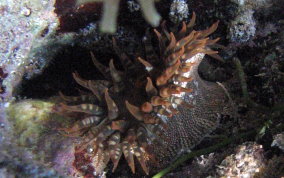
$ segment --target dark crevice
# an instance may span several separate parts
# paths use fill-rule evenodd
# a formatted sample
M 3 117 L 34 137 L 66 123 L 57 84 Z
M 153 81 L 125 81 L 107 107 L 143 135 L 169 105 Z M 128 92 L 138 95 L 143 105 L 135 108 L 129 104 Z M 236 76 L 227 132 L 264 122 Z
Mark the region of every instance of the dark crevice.
M 77 71 L 83 78 L 88 79 L 99 79 L 103 77 L 94 66 L 91 60 L 90 54 L 88 50 L 82 48 L 74 47 L 67 47 L 60 51 L 59 51 L 55 57 L 41 74 L 29 80 L 23 80 L 23 81 L 20 87 L 21 88 L 19 96 L 23 97 L 32 98 L 45 98 L 57 95 L 60 90 L 67 95 L 73 95 L 77 93 L 80 87 L 75 81 L 72 76 L 72 72 Z

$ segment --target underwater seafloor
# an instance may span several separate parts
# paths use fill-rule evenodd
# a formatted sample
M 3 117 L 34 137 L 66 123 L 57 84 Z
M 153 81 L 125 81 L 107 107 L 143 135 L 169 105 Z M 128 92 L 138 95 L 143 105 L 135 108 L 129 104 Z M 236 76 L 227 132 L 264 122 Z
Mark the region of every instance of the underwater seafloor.
M 52 112 L 54 105 L 59 99 L 58 95 L 59 91 L 67 95 L 76 95 L 80 89 L 72 77 L 72 72 L 76 71 L 83 77 L 87 79 L 99 79 L 103 77 L 91 62 L 90 51 L 92 51 L 103 64 L 107 64 L 111 58 L 118 60 L 112 46 L 112 37 L 115 37 L 119 47 L 131 58 L 145 55 L 142 40 L 147 29 L 154 29 L 143 17 L 139 3 L 133 0 L 121 0 L 117 20 L 116 32 L 112 35 L 99 32 L 100 21 L 103 11 L 102 2 L 88 3 L 78 9 L 75 0 L 8 0 L 0 2 L 1 27 L 0 32 L 0 92 L 1 96 L 0 111 L 0 177 L 148 177 L 155 175 L 158 171 L 154 172 L 147 176 L 142 173 L 133 174 L 124 159 L 120 160 L 117 170 L 112 174 L 110 163 L 105 169 L 104 173 L 96 176 L 83 162 L 92 163 L 87 158 L 76 159 L 80 161 L 74 164 L 74 145 L 78 142 L 78 138 L 66 137 L 57 129 L 63 127 L 70 126 L 71 122 Z M 218 20 L 220 21 L 218 28 L 211 37 L 220 37 L 219 55 L 223 58 L 223 63 L 206 55 L 198 70 L 203 80 L 222 83 L 226 93 L 233 101 L 236 113 L 232 116 L 222 118 L 218 127 L 198 145 L 191 150 L 192 154 L 230 140 L 229 143 L 185 161 L 167 173 L 164 177 L 256 177 L 279 178 L 284 176 L 284 39 L 284 1 L 278 0 L 159 0 L 154 5 L 163 20 L 172 25 L 190 20 L 193 11 L 197 14 L 195 29 L 204 29 Z M 154 33 L 153 34 L 153 44 L 157 44 Z

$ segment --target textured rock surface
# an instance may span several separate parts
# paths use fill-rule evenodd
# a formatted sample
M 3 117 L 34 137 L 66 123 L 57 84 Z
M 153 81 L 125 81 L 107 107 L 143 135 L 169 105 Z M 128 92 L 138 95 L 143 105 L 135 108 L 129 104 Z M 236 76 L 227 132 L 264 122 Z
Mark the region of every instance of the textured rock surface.
M 21 78 L 25 71 L 28 70 L 29 74 L 34 73 L 40 73 L 43 67 L 47 61 L 31 53 L 36 52 L 36 48 L 48 43 L 47 39 L 54 33 L 57 27 L 58 23 L 56 15 L 53 12 L 54 7 L 53 6 L 55 1 L 51 0 L 50 1 L 44 0 L 9 0 L 0 2 L 0 13 L 1 17 L 0 22 L 2 25 L 0 31 L 0 65 L 9 75 L 3 82 L 7 89 L 6 95 L 11 96 L 14 88 L 21 80 Z
M 173 0 L 170 7 L 169 17 L 172 22 L 175 23 L 180 23 L 182 21 L 187 19 L 189 15 L 188 5 L 187 4 L 186 0 Z
M 255 174 L 254 178 L 277 178 L 281 177 L 282 178 L 284 175 L 284 158 L 281 156 L 274 156 L 274 157 L 270 159 L 271 160 L 265 162 L 265 164 L 264 168 L 260 170 L 260 172 Z
M 227 157 L 222 161 L 221 165 L 218 166 L 218 170 L 217 171 L 220 177 L 252 177 L 261 170 L 264 166 L 264 159 L 263 150 L 262 146 L 254 143 L 248 142 L 238 146 L 238 147 L 235 154 L 233 154 Z
M 0 162 L 6 165 L 3 167 L 9 172 L 21 167 L 21 170 L 13 172 L 13 174 L 17 175 L 22 173 L 28 176 L 42 176 L 46 175 L 48 177 L 63 175 L 70 175 L 74 173 L 73 167 L 74 151 L 73 142 L 70 138 L 62 136 L 56 129 L 60 127 L 60 120 L 57 115 L 52 115 L 53 102 L 49 101 L 33 100 L 24 100 L 17 103 L 12 103 L 8 106 L 7 113 L 9 121 L 2 117 L 0 121 L 3 125 L 0 134 L 1 138 L 0 155 Z M 1 116 L 5 115 L 1 112 Z
M 275 134 L 274 139 L 272 143 L 271 146 L 275 146 L 282 150 L 284 153 L 284 133 L 281 133 L 276 135 Z
M 253 16 L 255 12 L 256 11 L 262 8 L 267 8 L 271 6 L 272 4 L 270 0 L 258 0 L 254 1 L 248 0 L 231 0 L 234 2 L 238 4 L 239 5 L 238 10 L 237 16 L 231 22 L 229 26 L 229 33 L 228 38 L 232 41 L 230 42 L 242 43 L 246 42 L 253 38 L 256 35 L 257 21 Z
M 229 35 L 232 42 L 236 42 L 241 43 L 246 42 L 255 36 L 256 27 L 256 23 L 254 17 L 253 19 L 253 15 L 254 11 L 250 9 L 245 11 L 240 12 L 240 15 L 236 17 L 236 18 L 231 24 L 230 31 Z

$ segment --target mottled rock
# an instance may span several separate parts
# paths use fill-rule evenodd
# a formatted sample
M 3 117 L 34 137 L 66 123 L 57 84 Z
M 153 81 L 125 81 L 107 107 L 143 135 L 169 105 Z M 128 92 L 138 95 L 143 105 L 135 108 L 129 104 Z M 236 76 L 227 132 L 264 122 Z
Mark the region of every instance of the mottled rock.
M 250 9 L 249 10 L 243 11 L 240 13 L 239 14 L 231 23 L 229 31 L 229 37 L 232 42 L 236 42 L 241 43 L 246 42 L 255 36 L 256 28 L 256 22 L 253 16 L 254 11 Z
M 284 150 L 284 133 L 283 132 L 274 136 L 274 139 L 271 145 L 271 146 L 275 146 L 282 150 L 283 152 Z
M 11 135 L 9 137 L 5 137 L 2 141 L 0 149 L 0 157 L 4 152 L 10 156 L 11 166 L 15 166 L 14 163 L 13 156 L 15 155 L 22 154 L 19 158 L 23 159 L 28 154 L 31 159 L 29 164 L 36 166 L 40 165 L 44 165 L 48 168 L 51 168 L 58 171 L 59 175 L 71 175 L 74 171 L 72 166 L 74 158 L 74 145 L 73 147 L 74 140 L 58 133 L 58 128 L 60 128 L 61 122 L 68 124 L 65 120 L 61 120 L 59 116 L 52 114 L 53 106 L 54 105 L 52 101 L 33 100 L 23 100 L 23 101 L 9 104 L 8 110 L 8 117 L 11 121 L 7 123 L 7 128 L 10 124 L 11 129 L 9 131 Z M 9 150 L 8 147 L 12 139 L 14 148 Z M 45 167 L 41 168 L 44 172 Z M 35 173 L 36 175 L 42 173 Z M 19 152 L 20 150 L 24 151 Z
M 205 177 L 207 176 L 209 171 L 214 168 L 216 164 L 218 159 L 214 153 L 211 153 L 207 155 L 202 155 L 198 157 L 195 158 L 190 164 L 183 167 L 182 170 L 182 171 L 175 172 L 173 173 L 169 173 L 169 174 L 165 176 L 169 178 L 172 177 Z
M 269 6 L 270 5 L 272 1 L 270 0 L 230 0 L 232 1 L 239 5 L 240 6 L 249 6 L 254 9 L 257 9 L 265 6 Z
M 189 13 L 188 4 L 187 6 L 187 1 L 185 0 L 173 0 L 170 7 L 169 17 L 172 22 L 174 23 L 178 23 L 188 18 Z
M 252 177 L 264 167 L 264 157 L 262 145 L 259 145 L 255 143 L 249 142 L 247 142 L 237 147 L 239 148 L 236 149 L 236 153 L 226 157 L 218 167 L 217 172 L 219 177 L 240 177 L 245 178 Z
M 1 17 L 0 22 L 2 25 L 0 31 L 0 64 L 9 75 L 3 82 L 7 89 L 6 95 L 11 96 L 15 85 L 19 83 L 24 72 L 27 70 L 31 73 L 38 73 L 45 64 L 45 61 L 40 62 L 37 57 L 34 56 L 32 51 L 38 50 L 38 47 L 48 42 L 47 39 L 49 39 L 56 30 L 58 23 L 56 15 L 53 11 L 54 0 L 49 1 L 45 0 L 9 0 L 0 2 L 0 11 Z M 26 67 L 30 69 L 25 69 Z
M 232 41 L 230 42 L 243 43 L 247 42 L 250 40 L 256 35 L 257 24 L 257 20 L 253 16 L 256 10 L 262 8 L 271 6 L 271 0 L 231 0 L 234 2 L 239 5 L 238 10 L 238 14 L 234 20 L 232 20 L 229 26 L 229 33 L 228 38 Z
M 284 174 L 284 157 L 282 156 L 275 156 L 266 162 L 264 167 L 260 172 L 255 174 L 254 177 L 255 178 L 283 178 Z

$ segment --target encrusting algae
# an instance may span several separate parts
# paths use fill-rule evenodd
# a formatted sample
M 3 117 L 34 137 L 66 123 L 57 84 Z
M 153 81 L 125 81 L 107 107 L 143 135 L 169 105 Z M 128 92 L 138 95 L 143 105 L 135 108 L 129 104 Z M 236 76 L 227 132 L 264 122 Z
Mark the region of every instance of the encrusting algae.
M 222 90 L 214 84 L 201 80 L 198 74 L 197 69 L 205 54 L 220 59 L 218 52 L 211 49 L 219 38 L 213 40 L 207 37 L 217 29 L 218 21 L 209 28 L 201 31 L 192 30 L 196 19 L 194 12 L 191 21 L 187 24 L 183 22 L 180 30 L 169 32 L 163 22 L 161 26 L 161 32 L 154 30 L 159 42 L 159 55 L 156 55 L 149 38 L 144 39 L 145 44 L 146 58 L 139 57 L 132 61 L 117 45 L 113 38 L 113 45 L 123 67 L 123 72 L 117 69 L 112 58 L 107 67 L 100 63 L 91 52 L 91 56 L 95 66 L 104 76 L 106 80 L 84 80 L 77 72 L 73 72 L 73 79 L 79 84 L 92 92 L 77 96 L 66 96 L 60 93 L 64 103 L 58 104 L 54 109 L 59 113 L 77 120 L 71 128 L 59 128 L 69 136 L 81 137 L 83 141 L 77 145 L 76 154 L 87 154 L 97 158 L 93 167 L 98 175 L 104 170 L 97 167 L 105 167 L 111 159 L 114 172 L 123 154 L 133 173 L 135 173 L 135 156 L 147 176 L 151 170 L 149 166 L 162 167 L 181 152 L 190 148 L 197 144 L 216 127 L 218 120 L 215 113 L 223 112 L 225 96 Z M 209 112 L 202 112 L 200 107 L 206 107 Z M 217 100 L 212 101 L 210 95 L 216 95 Z
M 45 125 L 45 123 L 49 122 L 50 118 L 50 115 L 52 111 L 52 107 L 55 106 L 53 102 L 37 100 L 23 100 L 23 101 L 11 104 L 9 107 L 8 111 L 9 119 L 10 117 L 13 121 L 16 135 L 18 136 L 18 141 L 19 145 L 32 148 L 31 147 L 35 146 L 40 138 L 40 137 L 47 129 Z

